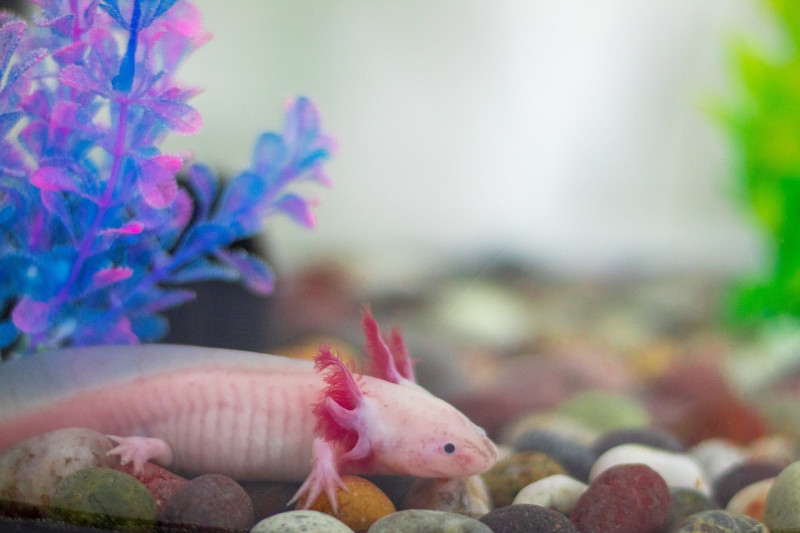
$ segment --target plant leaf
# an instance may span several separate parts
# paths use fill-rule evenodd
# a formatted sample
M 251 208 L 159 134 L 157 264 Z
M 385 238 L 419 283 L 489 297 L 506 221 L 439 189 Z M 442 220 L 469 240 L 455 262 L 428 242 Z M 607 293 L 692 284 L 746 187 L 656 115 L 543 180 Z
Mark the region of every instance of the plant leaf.
M 274 275 L 270 267 L 263 261 L 259 258 L 242 250 L 234 250 L 232 251 L 220 250 L 215 254 L 218 258 L 236 268 L 242 276 L 242 280 L 249 289 L 258 294 L 270 294 L 274 291 L 275 281 Z
M 161 208 L 169 206 L 174 200 L 179 190 L 174 176 L 180 169 L 183 161 L 180 157 L 162 154 L 143 161 L 141 165 L 141 174 L 139 178 L 139 187 L 147 203 L 152 207 Z
M 51 312 L 50 305 L 46 302 L 37 301 L 28 296 L 24 296 L 13 309 L 11 317 L 13 323 L 19 330 L 29 334 L 41 333 L 50 327 L 50 316 Z
M 307 228 L 312 229 L 316 226 L 316 220 L 309 201 L 304 199 L 298 195 L 291 193 L 287 193 L 275 202 L 275 207 L 292 218 L 297 223 Z
M 265 176 L 280 169 L 283 165 L 285 161 L 287 153 L 287 149 L 282 137 L 275 133 L 268 132 L 261 135 L 258 139 L 253 152 L 253 159 L 252 163 L 254 171 L 261 176 Z
M 40 189 L 48 191 L 61 191 L 77 192 L 78 188 L 73 178 L 68 171 L 61 167 L 45 166 L 36 170 L 31 177 L 31 184 Z
M 98 271 L 92 276 L 93 289 L 96 290 L 129 278 L 133 275 L 133 268 L 122 266 L 115 266 L 113 267 L 105 268 Z

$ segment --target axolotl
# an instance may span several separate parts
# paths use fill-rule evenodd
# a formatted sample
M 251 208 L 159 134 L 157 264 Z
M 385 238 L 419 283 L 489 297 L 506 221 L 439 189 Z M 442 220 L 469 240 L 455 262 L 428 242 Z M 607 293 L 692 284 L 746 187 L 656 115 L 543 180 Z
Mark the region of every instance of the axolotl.
M 372 375 L 354 373 L 329 347 L 322 346 L 313 362 L 277 356 L 222 349 L 158 345 L 71 348 L 58 350 L 0 364 L 0 451 L 28 437 L 67 427 L 89 427 L 108 435 L 117 445 L 110 452 L 139 470 L 148 460 L 190 475 L 219 472 L 240 480 L 304 481 L 292 500 L 304 500 L 306 508 L 324 491 L 334 505 L 342 474 L 402 474 L 421 477 L 450 478 L 483 473 L 497 461 L 498 450 L 486 433 L 455 408 L 416 384 L 412 364 L 398 330 L 385 339 L 369 311 L 364 311 L 363 326 Z

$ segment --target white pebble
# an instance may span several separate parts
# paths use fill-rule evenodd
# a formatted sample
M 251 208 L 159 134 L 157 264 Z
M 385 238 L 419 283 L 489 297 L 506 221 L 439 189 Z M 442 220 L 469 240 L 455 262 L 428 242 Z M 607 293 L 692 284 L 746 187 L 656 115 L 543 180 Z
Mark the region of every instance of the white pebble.
M 691 488 L 710 496 L 711 489 L 706 477 L 699 465 L 689 456 L 639 444 L 624 444 L 610 449 L 601 455 L 594 464 L 590 473 L 590 480 L 594 479 L 601 473 L 612 466 L 633 463 L 643 463 L 659 473 L 666 482 L 669 487 Z
M 271 516 L 260 521 L 251 529 L 249 533 L 298 533 L 314 531 L 324 531 L 330 533 L 354 533 L 352 529 L 332 516 L 314 510 L 295 510 L 281 513 Z
M 744 448 L 724 439 L 718 438 L 712 438 L 703 441 L 690 448 L 687 453 L 691 456 L 704 472 L 708 480 L 712 483 L 724 472 L 734 465 L 739 463 L 747 459 L 748 453 Z
M 549 508 L 568 515 L 573 509 L 580 496 L 586 490 L 587 485 L 571 477 L 559 473 L 539 480 L 524 487 L 516 496 L 512 504 L 531 504 Z

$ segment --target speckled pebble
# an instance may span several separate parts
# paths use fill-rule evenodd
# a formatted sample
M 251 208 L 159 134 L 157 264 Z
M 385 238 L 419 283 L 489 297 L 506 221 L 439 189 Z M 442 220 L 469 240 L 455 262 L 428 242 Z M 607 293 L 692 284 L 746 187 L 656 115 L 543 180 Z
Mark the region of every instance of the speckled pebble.
M 354 533 L 352 529 L 337 519 L 327 514 L 311 510 L 295 510 L 277 514 L 259 521 L 250 531 L 250 533 L 315 533 L 319 532 L 334 533 Z
M 528 485 L 521 490 L 514 499 L 512 504 L 530 504 L 550 508 L 567 515 L 573 510 L 580 496 L 587 489 L 587 485 L 569 476 L 559 474 L 544 478 Z
M 621 428 L 650 426 L 652 421 L 650 416 L 645 407 L 630 396 L 594 391 L 587 391 L 576 395 L 559 406 L 557 411 L 563 415 L 572 417 L 601 433 Z
M 611 466 L 592 481 L 586 491 L 582 494 L 570 515 L 570 519 L 580 533 L 659 533 L 666 524 L 669 516 L 670 498 L 669 488 L 663 478 L 655 470 L 644 464 L 637 463 Z
M 554 510 L 536 505 L 520 504 L 497 508 L 480 519 L 480 521 L 488 526 L 493 533 L 574 533 L 578 531 L 566 516 Z
M 114 445 L 108 438 L 95 430 L 80 428 L 67 428 L 40 435 L 23 441 L 8 449 L 0 455 L 0 499 L 28 503 L 36 505 L 47 505 L 56 487 L 63 478 L 86 467 L 113 467 L 119 464 L 118 457 L 105 455 Z
M 668 533 L 770 533 L 765 525 L 749 517 L 738 515 L 722 510 L 711 510 L 693 514 L 687 517 L 670 529 Z
M 800 531 L 800 460 L 783 469 L 774 480 L 771 488 L 768 492 L 764 514 L 764 522 L 771 531 L 787 530 L 792 531 Z
M 687 454 L 699 465 L 705 474 L 708 481 L 712 484 L 716 478 L 735 464 L 746 460 L 747 456 L 747 451 L 741 446 L 725 439 L 717 438 L 707 439 L 693 446 L 687 450 Z
M 725 507 L 733 496 L 745 487 L 759 481 L 777 476 L 783 470 L 784 466 L 772 463 L 745 461 L 734 465 L 719 476 L 713 484 L 713 491 L 714 497 L 721 508 Z
M 681 441 L 674 435 L 664 430 L 651 427 L 643 427 L 641 428 L 623 428 L 612 430 L 602 434 L 592 443 L 591 447 L 594 457 L 598 457 L 610 449 L 623 444 L 639 444 L 676 453 L 681 453 L 685 451 L 685 447 Z
M 172 523 L 198 525 L 204 527 L 212 527 L 234 529 L 250 529 L 254 523 L 253 503 L 246 491 L 235 481 L 227 476 L 219 474 L 206 474 L 193 479 L 176 492 L 163 508 L 160 519 L 166 522 Z
M 710 510 L 718 509 L 718 505 L 707 495 L 694 489 L 688 488 L 677 487 L 670 489 L 670 504 L 668 524 L 667 530 L 688 516 L 695 513 Z
M 497 507 L 509 506 L 517 494 L 522 488 L 540 479 L 557 474 L 565 474 L 564 468 L 549 456 L 536 452 L 517 452 L 505 458 L 501 459 L 488 471 L 482 475 L 491 496 L 493 504 Z
M 482 477 L 475 475 L 462 478 L 443 479 L 425 478 L 418 478 L 412 485 L 403 504 L 403 509 L 424 509 L 456 513 L 474 518 L 479 518 L 491 510 L 491 500 L 485 483 Z
M 89 467 L 80 470 L 64 478 L 57 487 L 52 497 L 49 513 L 55 519 L 82 526 L 116 529 L 146 529 L 154 523 L 157 515 L 155 500 L 146 488 L 132 476 L 116 470 L 107 468 Z
M 730 499 L 725 509 L 730 512 L 736 513 L 748 516 L 763 523 L 767 497 L 775 478 L 769 478 L 754 483 L 744 487 Z
M 342 479 L 348 491 L 341 489 L 337 490 L 338 513 L 334 512 L 326 494 L 322 494 L 311 504 L 311 509 L 319 511 L 333 516 L 350 527 L 357 533 L 367 531 L 371 525 L 381 518 L 397 511 L 389 498 L 373 483 L 359 476 L 345 475 Z M 299 509 L 305 504 L 302 500 L 296 504 Z
M 600 456 L 592 467 L 590 479 L 594 479 L 601 473 L 611 466 L 628 463 L 640 463 L 648 465 L 661 475 L 670 487 L 684 487 L 691 488 L 710 495 L 711 489 L 700 467 L 688 456 L 637 444 L 624 444 L 611 449 Z
M 431 510 L 412 509 L 397 512 L 386 516 L 377 521 L 368 529 L 368 533 L 415 533 L 419 532 L 434 533 L 495 533 L 489 527 L 475 519 L 455 513 Z
M 554 432 L 541 429 L 530 429 L 519 436 L 513 444 L 516 451 L 534 451 L 546 454 L 551 457 L 564 467 L 567 473 L 574 478 L 581 481 L 587 482 L 589 478 L 589 473 L 596 456 L 588 447 L 580 443 L 561 436 Z
M 189 481 L 169 471 L 160 466 L 150 462 L 146 462 L 138 473 L 135 470 L 133 463 L 129 463 L 117 467 L 116 469 L 132 476 L 146 487 L 155 500 L 158 514 L 161 514 L 167 501 Z

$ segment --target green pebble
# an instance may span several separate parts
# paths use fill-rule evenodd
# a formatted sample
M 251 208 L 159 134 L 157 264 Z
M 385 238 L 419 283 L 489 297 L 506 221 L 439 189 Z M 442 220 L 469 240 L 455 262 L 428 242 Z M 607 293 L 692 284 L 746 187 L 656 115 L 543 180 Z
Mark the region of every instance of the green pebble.
M 495 507 L 511 505 L 514 499 L 521 489 L 534 482 L 556 474 L 566 474 L 564 467 L 547 455 L 542 453 L 530 451 L 522 451 L 501 459 L 486 472 L 482 476 Z
M 800 460 L 784 468 L 775 479 L 767 495 L 764 517 L 764 522 L 771 532 L 800 532 Z
M 427 533 L 493 533 L 490 528 L 477 520 L 455 513 L 441 511 L 412 509 L 401 511 L 385 516 L 377 521 L 369 528 L 368 533 L 413 533 L 423 531 Z
M 590 428 L 602 433 L 618 429 L 650 426 L 652 421 L 651 417 L 645 408 L 637 401 L 624 395 L 595 391 L 587 391 L 576 395 L 561 404 L 557 409 L 558 414 L 570 417 Z
M 350 527 L 330 515 L 318 511 L 308 510 L 296 510 L 281 513 L 271 516 L 260 521 L 251 529 L 249 533 L 312 533 L 316 532 L 337 533 L 354 533 Z
M 711 510 L 693 514 L 685 518 L 668 531 L 671 533 L 770 533 L 766 526 L 751 518 L 721 510 Z
M 90 467 L 78 471 L 64 478 L 56 488 L 51 501 L 50 515 L 55 519 L 83 526 L 116 529 L 146 529 L 153 525 L 156 519 L 156 502 L 145 486 L 129 474 L 108 468 Z

